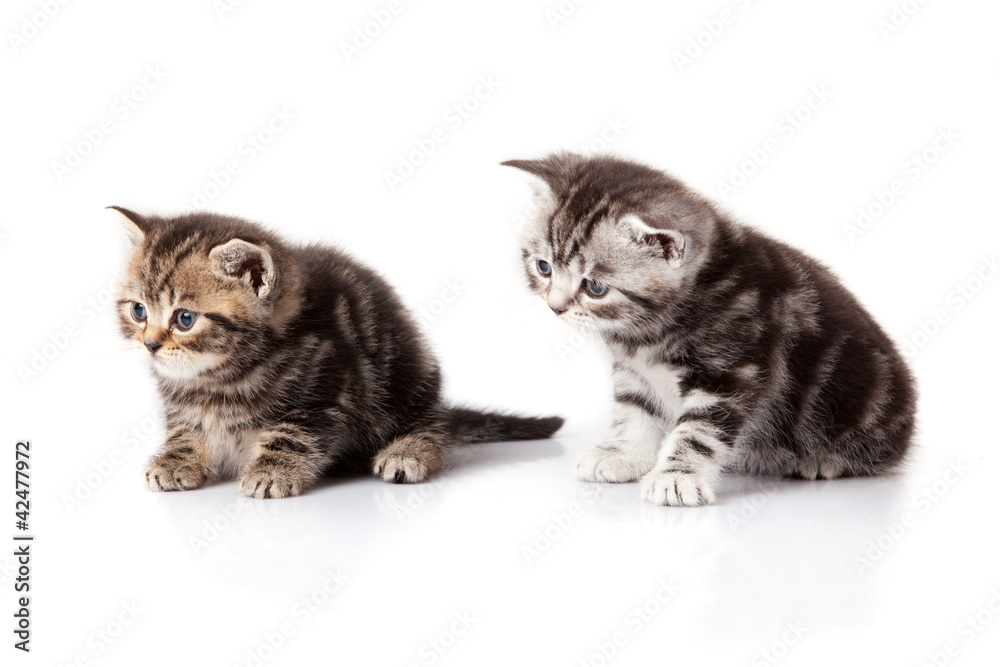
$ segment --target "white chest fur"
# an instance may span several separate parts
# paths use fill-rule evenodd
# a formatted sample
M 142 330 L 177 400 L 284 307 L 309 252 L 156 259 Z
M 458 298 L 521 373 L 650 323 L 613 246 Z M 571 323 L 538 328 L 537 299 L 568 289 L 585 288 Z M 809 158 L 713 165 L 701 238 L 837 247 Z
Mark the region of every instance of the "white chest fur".
M 217 474 L 227 477 L 235 476 L 248 464 L 255 454 L 254 445 L 258 433 L 230 427 L 229 422 L 211 411 L 198 408 L 186 408 L 182 413 L 185 422 L 191 427 L 198 430 L 202 433 L 213 468 Z
M 685 404 L 680 393 L 681 374 L 679 370 L 668 365 L 652 361 L 653 355 L 651 351 L 639 350 L 634 356 L 616 355 L 616 364 L 626 372 L 615 373 L 616 392 L 620 387 L 628 391 L 636 391 L 654 400 L 672 424 L 680 416 Z

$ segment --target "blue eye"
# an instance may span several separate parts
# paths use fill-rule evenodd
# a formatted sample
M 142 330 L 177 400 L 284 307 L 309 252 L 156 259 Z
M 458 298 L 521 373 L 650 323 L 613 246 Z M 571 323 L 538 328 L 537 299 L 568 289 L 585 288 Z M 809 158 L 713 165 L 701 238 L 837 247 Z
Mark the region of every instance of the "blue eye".
M 592 296 L 598 298 L 602 297 L 607 294 L 609 290 L 608 286 L 586 278 L 584 285 L 588 293 Z
M 196 314 L 189 311 L 178 311 L 175 317 L 175 321 L 177 328 L 183 331 L 189 330 L 193 325 L 197 316 Z
M 552 269 L 549 263 L 544 260 L 538 260 L 537 265 L 538 271 L 544 276 L 548 276 L 552 274 Z
M 131 310 L 131 314 L 134 320 L 138 322 L 142 322 L 146 320 L 146 312 L 143 304 L 137 302 L 133 304 Z

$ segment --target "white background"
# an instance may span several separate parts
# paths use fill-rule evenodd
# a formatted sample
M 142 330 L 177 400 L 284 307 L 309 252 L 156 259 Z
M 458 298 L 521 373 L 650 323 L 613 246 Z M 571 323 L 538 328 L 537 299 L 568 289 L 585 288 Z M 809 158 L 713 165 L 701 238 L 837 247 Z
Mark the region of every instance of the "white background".
M 1 536 L 14 531 L 13 446 L 17 438 L 32 439 L 32 653 L 13 650 L 14 546 L 0 550 L 3 664 L 69 665 L 535 664 L 539 665 L 768 664 L 990 665 L 1000 649 L 1000 579 L 995 515 L 998 281 L 987 263 L 1000 247 L 995 201 L 999 106 L 996 3 L 970 0 L 924 3 L 860 2 L 569 3 L 516 1 L 484 4 L 442 0 L 409 1 L 350 58 L 343 50 L 388 2 L 248 2 L 223 13 L 218 2 L 13 2 L 3 7 L 0 245 L 2 412 Z M 714 508 L 676 509 L 644 505 L 635 487 L 577 483 L 569 470 L 575 455 L 599 442 L 610 416 L 609 364 L 595 345 L 583 343 L 528 294 L 518 265 L 517 228 L 529 191 L 500 161 L 559 149 L 613 151 L 669 170 L 751 223 L 832 265 L 899 343 L 907 342 L 922 392 L 919 445 L 908 471 L 895 478 L 811 483 L 729 479 Z M 118 338 L 110 301 L 127 243 L 104 207 L 111 203 L 168 215 L 195 204 L 265 222 L 291 240 L 335 242 L 382 271 L 422 318 L 446 370 L 448 396 L 474 404 L 567 416 L 567 426 L 555 441 L 464 447 L 450 472 L 431 484 L 398 488 L 372 479 L 340 480 L 288 501 L 241 501 L 232 481 L 188 493 L 153 494 L 140 487 L 140 470 L 162 438 L 158 401 L 143 359 Z M 443 141 L 394 189 L 385 179 L 439 128 Z M 848 234 L 861 207 L 878 213 L 860 234 Z M 276 110 L 294 117 L 277 132 L 267 130 Z M 742 171 L 750 174 L 725 198 L 719 188 Z M 333 594 L 322 587 L 337 572 L 350 578 Z

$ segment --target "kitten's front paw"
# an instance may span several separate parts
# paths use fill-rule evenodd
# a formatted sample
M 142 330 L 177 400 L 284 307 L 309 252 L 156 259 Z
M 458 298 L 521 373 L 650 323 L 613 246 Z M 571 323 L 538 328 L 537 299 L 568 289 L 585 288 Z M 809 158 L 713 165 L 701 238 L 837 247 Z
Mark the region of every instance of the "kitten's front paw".
M 167 458 L 162 456 L 157 456 L 148 463 L 144 471 L 144 481 L 147 488 L 153 491 L 191 490 L 202 486 L 209 477 L 209 471 L 199 463 L 180 459 Z
M 648 502 L 659 505 L 694 507 L 714 503 L 715 495 L 710 485 L 696 474 L 674 471 L 668 472 L 652 471 L 641 478 L 640 485 L 640 495 Z
M 251 464 L 240 476 L 237 483 L 238 489 L 245 496 L 260 499 L 282 498 L 300 495 L 305 487 L 305 483 L 284 471 L 273 468 Z
M 578 479 L 591 482 L 622 483 L 636 481 L 652 468 L 653 462 L 641 460 L 626 450 L 610 447 L 592 447 L 575 462 L 574 470 Z
M 404 453 L 388 451 L 389 447 L 376 455 L 373 467 L 373 473 L 387 482 L 402 483 L 418 483 L 424 481 L 429 475 L 428 466 L 418 457 Z

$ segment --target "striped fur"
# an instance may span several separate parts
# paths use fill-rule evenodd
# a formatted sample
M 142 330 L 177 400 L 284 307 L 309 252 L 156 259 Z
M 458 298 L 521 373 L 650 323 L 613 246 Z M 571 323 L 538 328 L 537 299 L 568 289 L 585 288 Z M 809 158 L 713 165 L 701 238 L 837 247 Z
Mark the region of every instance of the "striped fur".
M 321 246 L 291 246 L 256 224 L 220 215 L 193 214 L 169 219 L 145 216 L 115 207 L 123 216 L 133 247 L 119 301 L 121 335 L 146 349 L 165 404 L 167 435 L 163 450 L 148 464 L 144 478 L 149 489 L 161 491 L 193 489 L 218 476 L 236 476 L 241 493 L 261 499 L 299 495 L 328 471 L 366 468 L 390 482 L 419 482 L 442 469 L 448 448 L 460 442 L 548 438 L 563 424 L 560 418 L 529 418 L 443 406 L 439 366 L 411 317 L 386 282 L 375 273 L 337 250 Z M 192 313 L 194 324 L 185 331 L 179 313 Z M 142 304 L 140 319 L 135 304 Z
M 641 494 L 652 503 L 672 505 L 699 505 L 713 501 L 715 480 L 725 471 L 812 479 L 884 474 L 903 462 L 914 430 L 916 395 L 912 376 L 890 339 L 829 270 L 801 252 L 735 222 L 673 178 L 643 165 L 609 157 L 588 158 L 558 153 L 542 160 L 505 162 L 527 174 L 538 196 L 539 220 L 525 229 L 523 251 L 527 281 L 560 317 L 602 337 L 614 357 L 614 422 L 606 443 L 584 454 L 575 467 L 580 479 L 621 483 L 640 480 Z M 598 298 L 587 290 L 589 280 L 610 288 Z

